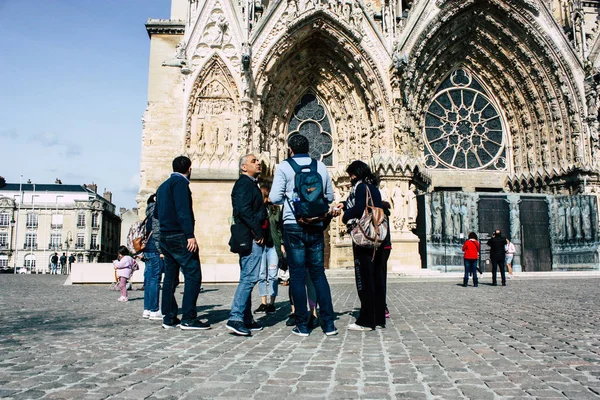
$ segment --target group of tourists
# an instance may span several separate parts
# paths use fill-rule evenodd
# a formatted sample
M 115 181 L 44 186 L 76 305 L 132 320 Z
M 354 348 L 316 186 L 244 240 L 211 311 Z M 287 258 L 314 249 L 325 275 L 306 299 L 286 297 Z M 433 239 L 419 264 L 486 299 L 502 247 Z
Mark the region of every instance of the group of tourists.
M 70 266 L 75 262 L 75 258 L 72 253 L 67 259 L 66 253 L 63 253 L 59 258 L 58 253 L 55 252 L 50 258 L 50 274 L 58 274 L 59 268 L 60 265 L 60 274 L 67 274 L 67 260 Z
M 513 273 L 512 265 L 515 251 L 516 251 L 514 244 L 509 239 L 502 236 L 501 230 L 497 229 L 487 243 L 490 248 L 490 259 L 492 266 L 492 286 L 497 286 L 497 272 L 499 269 L 501 280 L 501 285 L 506 287 L 506 278 L 505 265 L 509 272 L 509 276 L 512 277 Z M 469 276 L 472 276 L 474 288 L 478 286 L 478 277 L 477 272 L 482 273 L 478 267 L 478 263 L 480 255 L 480 245 L 476 233 L 471 232 L 463 245 L 465 272 L 464 270 L 463 286 L 467 288 L 468 284 Z
M 371 331 L 384 325 L 389 314 L 386 304 L 386 287 L 387 263 L 391 249 L 388 221 L 390 205 L 382 200 L 378 187 L 378 179 L 363 161 L 353 161 L 346 170 L 352 187 L 348 198 L 332 207 L 334 200 L 333 185 L 326 166 L 309 155 L 309 143 L 306 137 L 296 133 L 287 140 L 289 157 L 278 165 L 272 184 L 258 184 L 262 165 L 254 154 L 245 154 L 239 161 L 240 176 L 231 192 L 233 213 L 230 246 L 232 252 L 239 254 L 240 278 L 233 300 L 226 328 L 236 335 L 247 336 L 264 328 L 254 320 L 251 301 L 252 290 L 258 282 L 261 303 L 253 313 L 276 313 L 275 301 L 278 294 L 278 271 L 284 264 L 289 272 L 289 299 L 292 311 L 286 325 L 293 326 L 292 334 L 306 337 L 319 326 L 327 337 L 337 334 L 330 288 L 324 269 L 324 232 L 332 218 L 341 216 L 353 239 L 356 285 L 361 305 L 358 318 L 348 326 L 348 330 Z M 145 262 L 143 318 L 161 320 L 164 329 L 202 330 L 211 329 L 210 324 L 197 317 L 196 305 L 202 277 L 197 243 L 193 233 L 195 224 L 189 180 L 191 175 L 191 161 L 185 155 L 173 159 L 173 173 L 148 200 L 146 230 L 149 234 L 143 254 Z M 178 306 L 175 296 L 180 270 L 184 277 L 181 320 L 178 316 Z M 132 268 L 129 254 L 120 254 L 115 263 L 116 272 Z M 160 283 L 163 272 L 162 297 L 159 308 Z M 122 290 L 120 301 L 126 301 L 127 293 Z M 122 288 L 126 285 L 126 273 L 118 273 L 125 277 Z

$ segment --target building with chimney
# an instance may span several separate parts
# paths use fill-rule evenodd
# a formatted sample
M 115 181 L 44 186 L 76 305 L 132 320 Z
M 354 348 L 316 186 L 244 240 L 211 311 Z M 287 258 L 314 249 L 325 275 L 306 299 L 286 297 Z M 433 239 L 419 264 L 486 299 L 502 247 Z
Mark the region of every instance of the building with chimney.
M 119 244 L 121 220 L 116 214 L 116 208 L 112 202 L 112 192 L 105 191 L 102 196 L 98 194 L 96 185 L 36 184 L 6 183 L 0 186 L 0 271 L 16 268 L 20 271 L 35 273 L 48 273 L 51 256 L 55 253 L 60 257 L 63 253 L 67 256 L 74 255 L 77 262 L 109 262 L 115 258 Z

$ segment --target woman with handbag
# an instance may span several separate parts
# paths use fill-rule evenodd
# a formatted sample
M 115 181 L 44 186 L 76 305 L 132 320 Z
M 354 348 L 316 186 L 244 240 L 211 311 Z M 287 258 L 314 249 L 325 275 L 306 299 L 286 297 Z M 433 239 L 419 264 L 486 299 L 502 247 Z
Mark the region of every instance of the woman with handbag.
M 346 171 L 350 178 L 352 186 L 348 199 L 335 207 L 336 211 L 343 210 L 343 222 L 347 224 L 353 238 L 353 250 L 357 291 L 361 302 L 360 313 L 356 321 L 348 326 L 348 330 L 361 331 L 369 331 L 374 330 L 376 326 L 385 326 L 385 311 L 386 307 L 385 294 L 385 275 L 383 257 L 384 247 L 380 245 L 387 235 L 387 220 L 384 221 L 386 227 L 375 239 L 375 243 L 366 243 L 355 235 L 359 222 L 365 219 L 366 214 L 374 212 L 385 219 L 382 208 L 382 199 L 378 187 L 379 180 L 371 171 L 368 165 L 361 161 L 354 161 L 347 167 Z M 363 231 L 364 236 L 370 236 Z

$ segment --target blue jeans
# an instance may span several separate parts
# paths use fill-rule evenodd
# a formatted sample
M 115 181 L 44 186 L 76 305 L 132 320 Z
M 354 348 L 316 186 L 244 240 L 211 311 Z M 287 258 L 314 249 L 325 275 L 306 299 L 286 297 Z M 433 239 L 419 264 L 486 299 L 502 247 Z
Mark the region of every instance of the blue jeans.
M 466 286 L 468 283 L 469 275 L 471 274 L 473 278 L 473 282 L 474 286 L 478 286 L 478 282 L 477 269 L 478 260 L 476 259 L 464 259 L 465 271 L 464 277 L 463 280 L 463 284 Z
M 260 296 L 267 296 L 276 297 L 278 293 L 278 280 L 277 276 L 278 270 L 278 257 L 277 252 L 274 247 L 265 247 L 262 257 L 259 273 L 258 287 Z M 267 294 L 267 284 L 270 291 Z
M 160 245 L 164 257 L 164 278 L 163 283 L 161 308 L 164 316 L 162 321 L 166 324 L 171 325 L 177 323 L 178 305 L 175 298 L 175 291 L 179 281 L 179 270 L 184 274 L 184 293 L 182 303 L 182 322 L 194 322 L 197 318 L 196 304 L 201 283 L 201 269 L 199 256 L 197 251 L 193 253 L 187 249 L 187 240 L 184 234 L 178 234 L 166 235 L 161 234 Z
M 334 328 L 334 316 L 330 288 L 324 270 L 324 243 L 323 228 L 319 226 L 311 227 L 302 227 L 297 224 L 284 224 L 283 231 L 283 236 L 290 272 L 290 286 L 291 294 L 294 300 L 296 320 L 298 329 L 302 331 L 307 331 L 307 323 L 308 317 L 305 279 L 307 270 L 315 287 L 317 300 L 320 310 L 320 317 L 324 331 L 328 331 Z
M 159 310 L 159 301 L 160 283 L 164 267 L 164 263 L 157 252 L 151 252 L 147 253 L 144 253 L 145 262 L 144 279 L 144 310 L 155 312 Z
M 259 279 L 259 273 L 264 247 L 253 241 L 251 253 L 245 256 L 240 256 L 240 278 L 238 286 L 234 296 L 229 321 L 239 321 L 248 324 L 252 323 L 251 296 L 252 291 Z

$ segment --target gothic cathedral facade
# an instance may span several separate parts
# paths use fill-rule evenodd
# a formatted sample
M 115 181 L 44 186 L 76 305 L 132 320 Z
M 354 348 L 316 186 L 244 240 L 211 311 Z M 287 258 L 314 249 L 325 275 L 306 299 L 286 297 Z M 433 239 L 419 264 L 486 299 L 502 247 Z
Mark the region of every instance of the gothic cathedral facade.
M 238 173 L 238 158 L 250 151 L 260 157 L 267 180 L 286 155 L 286 141 L 293 134 L 308 136 L 312 154 L 329 167 L 338 201 L 346 197 L 350 186 L 344 170 L 352 160 L 364 160 L 380 175 L 382 195 L 392 204 L 392 269 L 425 268 L 450 270 L 462 267 L 460 242 L 472 230 L 484 239 L 492 229 L 501 228 L 518 246 L 516 262 L 524 270 L 585 269 L 598 264 L 598 209 L 596 193 L 600 193 L 600 142 L 598 116 L 598 92 L 600 81 L 599 1 L 557 0 L 172 0 L 170 20 L 149 19 L 146 26 L 150 38 L 149 93 L 143 124 L 139 202 L 141 213 L 146 199 L 170 173 L 172 158 L 183 153 L 193 160 L 191 186 L 194 198 L 197 234 L 204 264 L 237 264 L 237 257 L 227 251 L 231 210 L 230 192 Z M 327 231 L 327 262 L 330 267 L 353 266 L 350 241 L 340 221 L 334 221 Z

